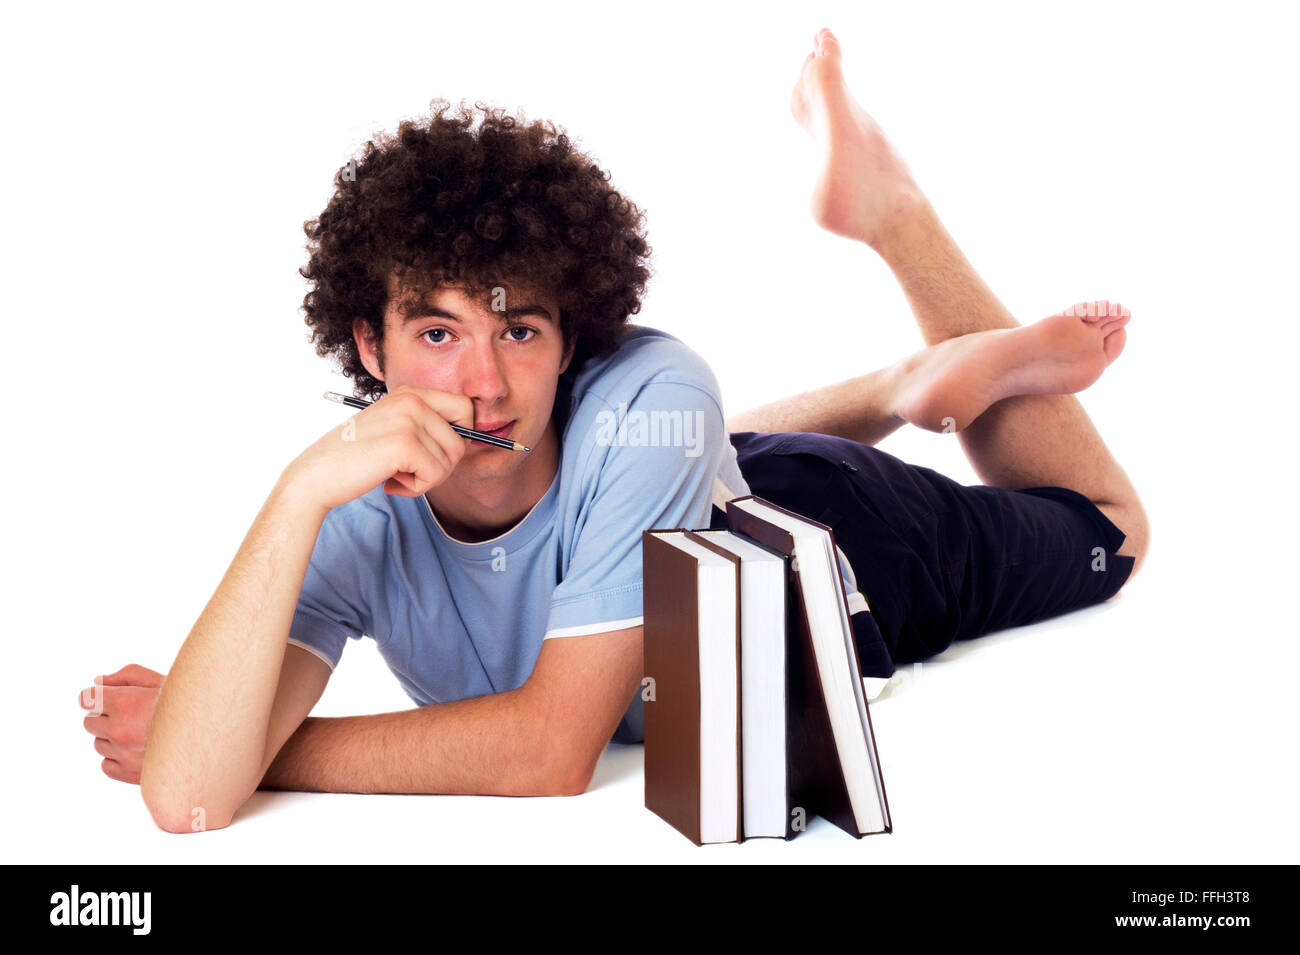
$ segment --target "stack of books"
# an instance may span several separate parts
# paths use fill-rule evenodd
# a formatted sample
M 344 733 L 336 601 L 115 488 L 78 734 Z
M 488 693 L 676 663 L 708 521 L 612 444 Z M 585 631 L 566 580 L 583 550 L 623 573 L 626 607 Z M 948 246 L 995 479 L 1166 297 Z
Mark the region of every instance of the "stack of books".
M 738 842 L 753 837 L 793 838 L 817 814 L 856 837 L 893 830 L 859 665 L 832 529 L 750 494 L 726 503 L 728 530 L 653 529 L 643 532 L 645 805 L 696 844 Z

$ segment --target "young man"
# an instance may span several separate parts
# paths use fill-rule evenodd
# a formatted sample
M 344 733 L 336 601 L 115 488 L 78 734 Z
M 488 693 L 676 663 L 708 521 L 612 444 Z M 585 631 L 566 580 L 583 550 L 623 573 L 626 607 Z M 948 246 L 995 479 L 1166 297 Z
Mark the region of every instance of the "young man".
M 722 525 L 720 504 L 751 491 L 835 527 L 864 676 L 888 676 L 896 663 L 927 658 L 957 640 L 1090 605 L 1117 593 L 1144 555 L 1148 530 L 1138 497 L 1071 394 L 1088 386 L 1122 349 L 1127 311 L 1099 302 L 1020 328 L 975 275 L 876 126 L 844 88 L 837 43 L 822 30 L 794 91 L 793 114 L 826 150 L 812 208 L 819 225 L 873 247 L 900 278 L 929 348 L 884 370 L 724 421 L 717 384 L 706 363 L 669 334 L 629 325 L 647 276 L 640 216 L 563 137 L 494 117 L 473 135 L 465 116 L 409 125 L 338 179 L 335 199 L 307 231 L 315 239 L 306 307 L 320 352 L 336 355 L 360 393 L 384 396 L 289 464 L 166 678 L 136 666 L 105 678 L 99 714 L 85 719 L 108 776 L 136 783 L 158 825 L 175 832 L 224 827 L 257 787 L 356 792 L 572 794 L 584 791 L 607 741 L 641 739 L 641 531 L 649 527 Z M 308 718 L 349 638 L 370 635 L 418 708 L 395 713 L 334 719 Z M 968 488 L 869 447 L 903 423 L 956 432 L 986 486 Z M 531 448 L 522 453 L 464 440 L 451 423 L 499 433 Z

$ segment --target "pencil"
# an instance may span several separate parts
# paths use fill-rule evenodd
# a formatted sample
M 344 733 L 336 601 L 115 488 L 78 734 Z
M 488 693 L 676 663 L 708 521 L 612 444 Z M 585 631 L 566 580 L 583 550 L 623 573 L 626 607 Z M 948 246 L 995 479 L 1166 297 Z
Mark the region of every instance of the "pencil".
M 507 438 L 500 437 L 460 426 L 455 424 L 451 424 L 452 429 L 458 434 L 470 440 L 474 440 L 511 450 L 527 452 L 531 450 L 520 443 Z M 370 406 L 373 402 L 360 398 L 327 391 L 323 396 L 329 400 L 343 404 L 353 408 L 362 409 Z

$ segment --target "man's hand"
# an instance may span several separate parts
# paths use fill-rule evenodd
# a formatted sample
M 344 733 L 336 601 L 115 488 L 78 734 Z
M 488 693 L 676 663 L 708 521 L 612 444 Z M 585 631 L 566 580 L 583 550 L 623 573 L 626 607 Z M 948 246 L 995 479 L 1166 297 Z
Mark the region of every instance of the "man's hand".
M 104 758 L 100 768 L 112 779 L 139 785 L 149 722 L 164 678 L 163 674 L 132 663 L 116 672 L 97 679 L 94 686 L 83 689 L 79 697 L 80 705 L 91 713 L 84 718 L 84 726 L 94 737 L 94 748 Z
M 451 428 L 451 423 L 473 428 L 474 418 L 473 400 L 467 396 L 402 385 L 315 442 L 290 464 L 283 477 L 301 494 L 327 511 L 361 496 L 383 481 L 385 493 L 416 498 L 444 482 L 464 455 L 467 441 Z

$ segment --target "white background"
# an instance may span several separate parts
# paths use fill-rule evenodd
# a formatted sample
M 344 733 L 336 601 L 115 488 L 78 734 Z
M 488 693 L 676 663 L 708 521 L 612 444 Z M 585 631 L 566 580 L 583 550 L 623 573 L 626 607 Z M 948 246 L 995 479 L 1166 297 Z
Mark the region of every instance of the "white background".
M 5 181 L 3 310 L 8 359 L 4 574 L 7 648 L 5 862 L 591 860 L 729 862 L 847 861 L 1296 862 L 1295 406 L 1297 213 L 1295 18 L 1284 5 L 912 3 L 356 4 L 24 7 L 9 11 L 1 58 Z M 426 112 L 432 97 L 475 98 L 561 123 L 647 213 L 656 274 L 638 321 L 675 333 L 713 364 L 729 413 L 886 365 L 923 344 L 896 283 L 870 250 L 818 231 L 806 213 L 816 152 L 788 113 L 789 92 L 815 31 L 827 25 L 842 39 L 851 87 L 895 142 L 967 256 L 1022 323 L 1092 297 L 1120 301 L 1133 311 L 1125 354 L 1081 400 L 1143 497 L 1154 529 L 1149 561 L 1130 589 L 1105 606 L 966 644 L 909 673 L 872 710 L 896 832 L 857 841 L 819 820 L 799 839 L 697 849 L 642 806 L 641 748 L 611 745 L 586 795 L 553 799 L 257 793 L 228 829 L 178 836 L 155 829 L 135 788 L 103 776 L 76 695 L 94 676 L 134 662 L 166 671 L 283 466 L 348 413 L 319 396 L 349 387 L 306 342 L 303 223 L 324 208 L 335 172 L 373 134 Z M 350 643 L 316 715 L 384 712 L 411 706 L 369 641 Z M 899 432 L 883 450 L 976 483 L 952 436 Z

